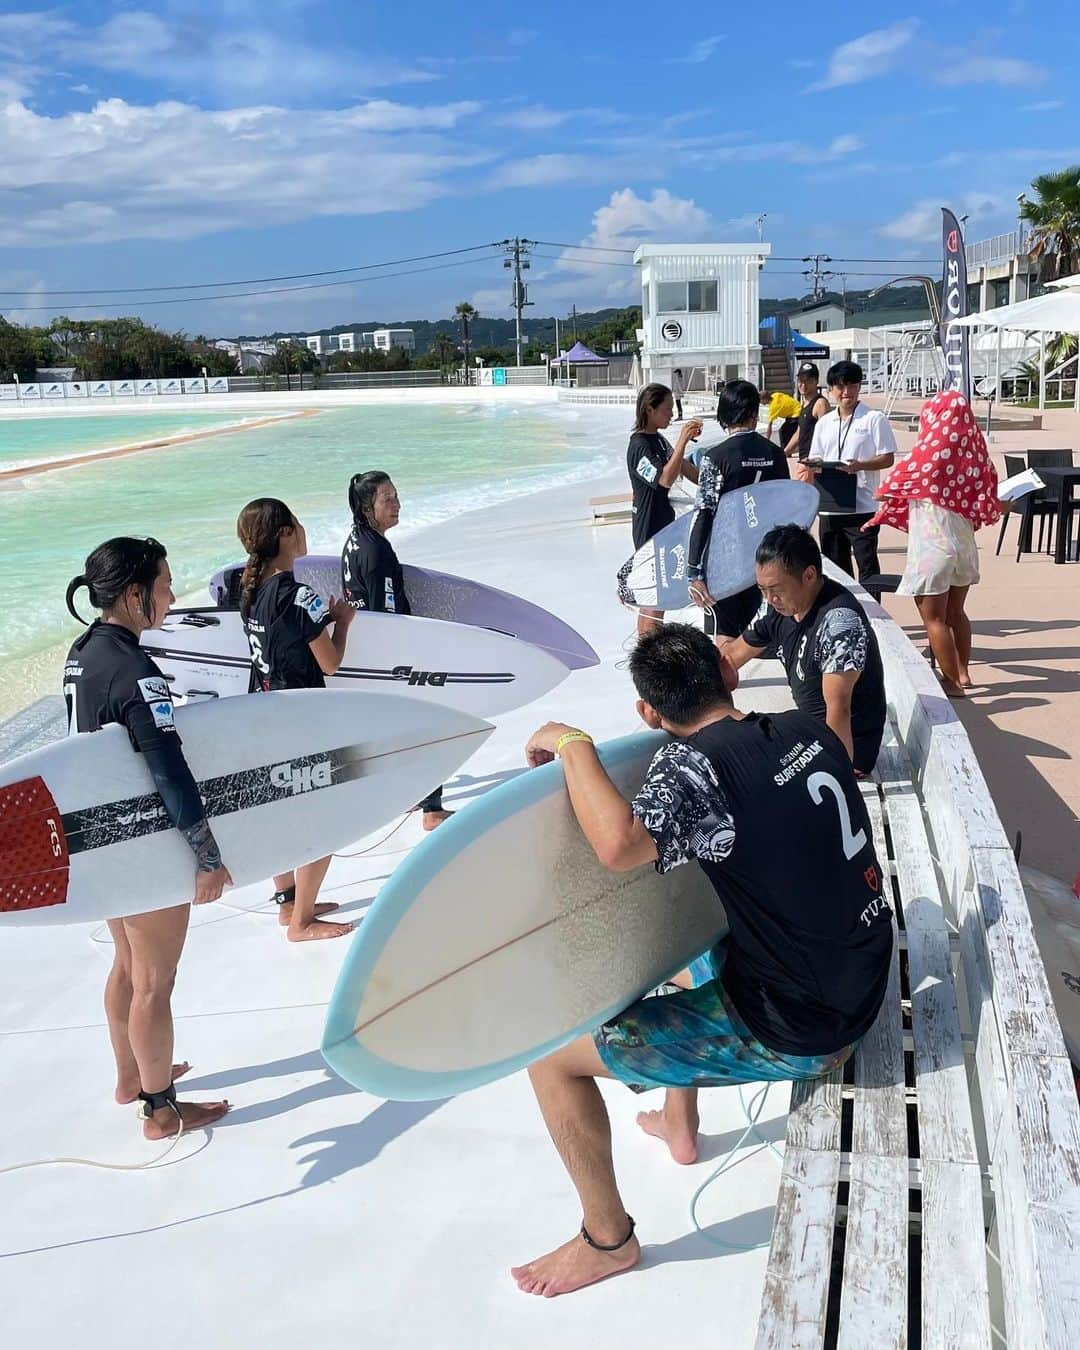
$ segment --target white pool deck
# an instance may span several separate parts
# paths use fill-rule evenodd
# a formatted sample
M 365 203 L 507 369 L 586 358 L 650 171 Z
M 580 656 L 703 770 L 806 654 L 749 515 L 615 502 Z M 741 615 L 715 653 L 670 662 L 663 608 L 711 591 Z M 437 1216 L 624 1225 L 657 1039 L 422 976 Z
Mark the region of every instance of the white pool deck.
M 677 1343 L 686 1350 L 754 1344 L 767 1251 L 728 1255 L 695 1233 L 688 1213 L 689 1197 L 743 1130 L 744 1119 L 735 1088 L 703 1094 L 703 1161 L 681 1169 L 633 1123 L 640 1101 L 623 1088 L 608 1085 L 618 1173 L 646 1251 L 637 1271 L 566 1298 L 542 1301 L 518 1293 L 507 1267 L 542 1253 L 574 1233 L 581 1215 L 522 1074 L 446 1103 L 387 1104 L 352 1089 L 328 1073 L 318 1052 L 325 1005 L 345 946 L 335 942 L 292 948 L 265 909 L 245 914 L 218 905 L 195 911 L 175 995 L 177 1057 L 195 1066 L 182 1085 L 187 1097 L 229 1097 L 234 1108 L 222 1126 L 184 1139 L 160 1170 L 122 1172 L 63 1166 L 0 1174 L 0 1321 L 5 1346 L 42 1348 L 195 1343 L 204 1347 L 431 1347 L 599 1348 Z M 521 766 L 529 732 L 548 718 L 572 719 L 603 739 L 635 728 L 632 687 L 620 664 L 634 624 L 614 599 L 614 571 L 631 550 L 627 525 L 588 525 L 587 497 L 623 489 L 622 474 L 461 517 L 403 543 L 406 560 L 483 578 L 553 609 L 581 630 L 603 657 L 600 667 L 575 673 L 544 700 L 497 719 L 497 732 L 447 787 L 448 805 L 458 805 Z M 45 930 L 4 929 L 0 950 L 0 1068 L 5 1107 L 0 1166 L 63 1155 L 138 1164 L 162 1151 L 141 1139 L 132 1108 L 112 1104 L 111 1060 L 100 1003 L 110 950 L 86 926 Z M 768 1243 L 780 1163 L 759 1146 L 707 1192 L 698 1214 L 714 1234 L 729 1241 Z M 385 877 L 421 835 L 412 819 L 384 847 L 333 862 L 325 892 L 359 920 Z M 787 695 L 772 666 L 745 672 L 742 706 L 774 706 Z M 780 1085 L 762 1117 L 765 1134 L 782 1140 L 789 1092 Z M 228 904 L 255 908 L 271 887 L 230 891 Z

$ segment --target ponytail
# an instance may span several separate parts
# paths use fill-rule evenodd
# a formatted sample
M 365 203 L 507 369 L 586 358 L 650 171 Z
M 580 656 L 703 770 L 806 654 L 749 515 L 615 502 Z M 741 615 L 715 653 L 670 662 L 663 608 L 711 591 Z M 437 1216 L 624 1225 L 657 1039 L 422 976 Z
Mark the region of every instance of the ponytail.
M 284 529 L 295 528 L 296 518 L 284 502 L 273 498 L 260 498 L 249 502 L 241 511 L 237 521 L 237 536 L 248 554 L 240 585 L 240 611 L 242 619 L 246 622 L 256 593 L 265 573 L 268 564 L 280 551 L 280 537 Z
M 353 476 L 350 482 L 348 492 L 348 502 L 355 526 L 360 527 L 364 526 L 373 527 L 374 523 L 373 518 L 374 501 L 379 487 L 383 484 L 391 481 L 389 474 L 378 470 L 370 470 Z
M 658 408 L 667 397 L 672 397 L 672 391 L 665 385 L 658 383 L 651 383 L 644 386 L 637 395 L 635 410 L 635 422 L 634 431 L 639 432 L 644 432 L 648 430 L 648 414 Z
M 74 607 L 74 596 L 84 587 L 88 589 L 91 606 L 104 612 L 112 610 L 123 598 L 129 586 L 138 586 L 142 613 L 149 619 L 153 606 L 152 593 L 162 562 L 168 556 L 165 547 L 154 538 L 116 537 L 101 544 L 85 559 L 84 572 L 70 581 L 66 590 L 65 601 L 69 614 L 86 627 L 86 622 Z

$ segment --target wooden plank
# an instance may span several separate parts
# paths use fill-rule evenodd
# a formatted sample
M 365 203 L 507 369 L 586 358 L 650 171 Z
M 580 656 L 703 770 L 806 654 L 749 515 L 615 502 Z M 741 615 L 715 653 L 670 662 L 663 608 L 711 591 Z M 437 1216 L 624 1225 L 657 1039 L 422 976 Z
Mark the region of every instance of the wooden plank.
M 991 1336 L 981 1177 L 978 1165 L 926 1160 L 922 1163 L 922 1250 L 921 1269 L 923 1350 L 990 1350 Z
M 960 941 L 960 957 L 964 975 L 965 1005 L 971 1029 L 976 1067 L 975 1082 L 988 1149 L 991 1153 L 1003 1110 L 1007 1109 L 1009 1091 L 1006 1070 L 1007 1054 L 997 1012 L 993 974 L 980 912 L 973 891 L 974 884 L 961 893 L 959 905 Z
M 837 1350 L 905 1350 L 908 1343 L 908 1212 L 909 1164 L 906 1156 L 879 1157 L 855 1156 L 851 1158 L 847 1220 Z
M 1028 1350 L 1072 1350 L 1077 1345 L 1080 1322 L 1080 1120 L 1070 1064 L 1065 1058 L 1024 1056 L 1016 1058 L 1011 1109 L 1005 1113 L 993 1157 L 994 1185 L 1008 1344 Z
M 793 1081 L 786 1134 L 786 1147 L 814 1151 L 839 1151 L 841 1135 L 842 1067 L 819 1078 Z
M 839 1152 L 800 1148 L 790 1143 L 786 1145 L 756 1343 L 757 1350 L 819 1350 L 823 1346 L 840 1165 Z
M 911 993 L 921 1157 L 938 1161 L 977 1162 L 971 1110 L 947 930 L 940 900 L 939 884 L 929 852 L 919 801 L 910 783 L 906 788 L 898 782 L 884 789 L 905 918 L 908 947 L 908 970 Z M 900 779 L 894 752 L 884 747 L 882 754 L 892 778 Z

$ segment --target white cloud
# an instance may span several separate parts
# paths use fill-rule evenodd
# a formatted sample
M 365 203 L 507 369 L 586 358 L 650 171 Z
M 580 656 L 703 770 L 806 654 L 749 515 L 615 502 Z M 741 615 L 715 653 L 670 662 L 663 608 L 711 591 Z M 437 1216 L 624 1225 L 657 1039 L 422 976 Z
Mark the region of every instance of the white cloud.
M 1063 100 L 1052 99 L 1039 101 L 1022 106 L 1021 111 L 1031 113 L 1042 113 L 1056 111 L 1062 109 L 1065 105 Z
M 141 107 L 111 98 L 88 110 L 49 118 L 17 103 L 0 108 L 0 140 L 6 147 L 4 183 L 0 188 L 0 243 L 49 246 L 136 238 L 187 239 L 227 229 L 285 224 L 322 216 L 354 216 L 415 209 L 453 190 L 454 172 L 485 162 L 488 156 L 425 128 L 451 127 L 471 104 L 409 110 L 398 104 L 365 105 L 333 111 L 256 106 L 212 112 L 172 101 Z
M 887 27 L 875 30 L 840 45 L 832 52 L 824 78 L 809 87 L 808 92 L 825 90 L 856 84 L 883 74 L 893 67 L 900 56 L 914 41 L 918 28 L 918 20 L 905 19 Z
M 848 134 L 835 137 L 828 148 L 828 154 L 832 156 L 841 156 L 849 154 L 863 148 L 863 142 L 856 136 Z
M 1005 219 L 1012 205 L 1005 198 L 983 193 L 968 193 L 958 199 L 943 203 L 939 200 L 924 199 L 909 210 L 879 228 L 879 235 L 908 243 L 921 243 L 941 239 L 941 205 L 949 205 L 958 216 L 966 215 L 969 222 L 965 232 L 969 232 L 972 225 L 977 226 L 984 222 Z
M 723 34 L 706 37 L 695 42 L 689 52 L 685 55 L 672 58 L 673 62 L 695 64 L 700 64 L 709 61 L 725 38 Z
M 58 13 L 0 15 L 0 52 L 25 59 L 134 75 L 153 82 L 155 86 L 188 93 L 210 91 L 237 99 L 283 99 L 340 92 L 351 98 L 369 89 L 433 80 L 437 76 L 428 68 L 331 46 L 321 47 L 288 32 L 280 33 L 242 13 L 232 26 L 217 18 L 211 26 L 193 17 L 175 21 L 143 9 L 118 12 L 97 27 L 80 25 Z
M 945 86 L 952 86 L 977 83 L 1016 86 L 1042 83 L 1048 74 L 1043 68 L 1023 59 L 958 54 L 954 60 L 948 56 L 933 68 L 932 77 L 935 83 Z
M 571 121 L 576 121 L 584 125 L 609 125 L 624 120 L 624 116 L 614 110 L 594 107 L 554 109 L 541 104 L 532 104 L 506 112 L 495 119 L 495 124 L 501 127 L 528 132 L 550 130 Z
M 412 130 L 446 130 L 454 128 L 460 121 L 479 112 L 482 106 L 479 102 L 465 101 L 443 105 L 423 106 L 411 106 L 384 100 L 374 100 L 343 112 L 339 115 L 358 130 L 389 132 Z
M 706 239 L 713 225 L 709 213 L 692 200 L 675 196 L 665 189 L 654 189 L 650 198 L 640 197 L 630 188 L 613 192 L 610 199 L 594 213 L 592 230 L 580 243 L 592 252 L 565 250 L 552 271 L 553 280 L 544 286 L 544 296 L 581 298 L 586 291 L 599 302 L 630 303 L 640 296 L 640 280 L 635 268 L 624 265 L 631 262 L 631 254 L 619 250 L 632 250 L 640 243 L 656 240 L 672 243 Z M 566 281 L 558 281 L 559 274 L 571 274 Z
M 575 154 L 549 153 L 507 162 L 497 168 L 485 185 L 492 190 L 550 186 L 571 181 L 589 181 L 611 174 L 610 166 L 605 171 L 605 161 L 600 157 Z

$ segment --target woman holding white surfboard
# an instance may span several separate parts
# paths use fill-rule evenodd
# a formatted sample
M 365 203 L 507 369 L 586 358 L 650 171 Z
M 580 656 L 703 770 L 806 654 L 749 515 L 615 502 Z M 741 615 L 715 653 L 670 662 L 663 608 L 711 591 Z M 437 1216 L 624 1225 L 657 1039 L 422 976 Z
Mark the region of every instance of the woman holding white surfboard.
M 342 552 L 341 575 L 343 600 L 355 611 L 359 609 L 410 616 L 412 611 L 405 586 L 403 570 L 392 545 L 386 538 L 387 531 L 399 523 L 401 502 L 390 476 L 383 471 L 372 470 L 354 475 L 350 481 L 348 499 L 353 525 Z M 443 808 L 441 784 L 419 804 L 424 830 L 431 831 L 454 814 Z
M 85 625 L 73 602 L 78 591 L 87 587 L 91 604 L 102 613 L 72 646 L 65 665 L 64 688 L 71 734 L 95 732 L 115 722 L 126 727 L 134 750 L 144 756 L 169 818 L 194 852 L 194 904 L 218 900 L 230 878 L 209 825 L 195 779 L 187 765 L 175 727 L 169 685 L 149 655 L 139 647 L 139 634 L 163 620 L 174 600 L 165 548 L 156 540 L 121 537 L 105 541 L 86 558 L 85 571 L 68 584 L 65 604 L 74 618 Z M 108 921 L 115 954 L 105 990 L 105 1010 L 117 1068 L 116 1100 L 122 1104 L 138 1101 L 145 1137 L 159 1139 L 213 1124 L 229 1110 L 227 1101 L 204 1103 L 176 1102 L 174 1080 L 190 1066 L 173 1064 L 172 987 L 188 928 L 189 903 Z
M 296 558 L 307 555 L 306 531 L 287 506 L 278 499 L 262 498 L 248 502 L 238 517 L 237 534 L 248 555 L 241 583 L 240 611 L 252 655 L 251 692 L 325 687 L 325 675 L 334 675 L 342 662 L 349 626 L 356 612 L 343 601 L 332 599 L 328 607 L 313 589 L 296 581 L 292 571 Z M 338 908 L 337 903 L 315 901 L 331 860 L 328 856 L 274 877 L 280 924 L 287 927 L 287 938 L 293 942 L 341 937 L 352 931 L 353 924 L 322 921 L 321 916 Z

